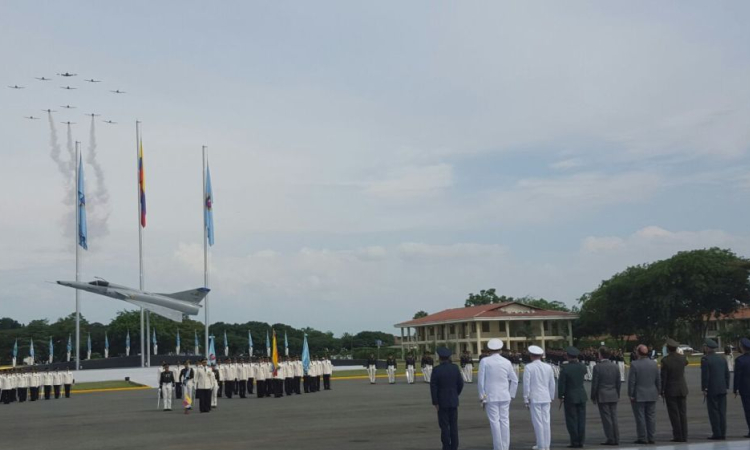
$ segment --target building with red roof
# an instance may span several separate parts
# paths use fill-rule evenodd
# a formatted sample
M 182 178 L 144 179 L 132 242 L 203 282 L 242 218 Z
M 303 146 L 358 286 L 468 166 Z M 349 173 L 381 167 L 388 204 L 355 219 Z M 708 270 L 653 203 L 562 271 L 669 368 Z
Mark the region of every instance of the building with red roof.
M 401 329 L 402 351 L 433 352 L 439 346 L 447 346 L 457 353 L 467 351 L 477 357 L 491 338 L 500 338 L 505 343 L 504 347 L 513 351 L 521 351 L 532 345 L 547 347 L 563 348 L 572 344 L 572 324 L 579 316 L 568 312 L 542 309 L 517 302 L 507 302 L 477 306 L 448 309 L 420 318 L 399 323 L 394 326 Z

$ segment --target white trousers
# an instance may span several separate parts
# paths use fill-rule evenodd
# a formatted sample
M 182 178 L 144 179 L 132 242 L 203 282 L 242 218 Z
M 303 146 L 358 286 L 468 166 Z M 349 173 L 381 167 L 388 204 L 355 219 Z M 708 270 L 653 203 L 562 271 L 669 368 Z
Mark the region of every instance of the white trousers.
M 487 402 L 485 405 L 485 411 L 489 420 L 493 442 L 493 450 L 508 450 L 510 445 L 510 432 L 509 413 L 510 401 L 504 402 Z
M 387 368 L 388 380 L 390 384 L 396 383 L 395 382 L 395 378 L 396 368 L 393 366 L 388 366 Z
M 374 384 L 376 379 L 376 374 L 377 370 L 375 365 L 370 365 L 367 370 L 370 382 L 370 383 Z
M 625 370 L 625 365 L 624 361 L 620 361 L 617 363 L 620 373 L 621 382 L 625 382 L 626 381 Z
M 424 381 L 424 382 L 429 383 L 431 379 L 431 375 L 433 367 L 434 366 L 428 365 L 427 365 L 422 368 L 422 370 Z
M 161 388 L 162 390 L 162 395 L 163 405 L 165 410 L 172 408 L 173 390 L 173 386 L 170 384 L 163 384 Z
M 729 372 L 734 372 L 734 356 L 731 354 L 727 355 L 725 355 L 725 356 L 729 370 Z
M 194 384 L 193 380 L 189 380 L 187 383 L 185 388 L 188 393 L 189 391 L 189 393 L 191 400 L 191 404 L 190 408 L 192 408 L 192 403 L 193 405 L 196 401 Z
M 407 366 L 406 372 L 407 382 L 409 384 L 413 384 L 414 382 L 414 378 L 415 370 L 414 366 Z
M 586 363 L 586 373 L 584 377 L 585 382 L 586 381 L 590 381 L 592 380 L 593 372 L 593 367 L 591 362 L 587 362 L 589 363 Z
M 215 384 L 212 389 L 211 400 L 211 405 L 212 407 L 216 407 L 218 403 L 217 396 L 218 398 L 218 384 Z
M 473 365 L 471 364 L 466 364 L 466 365 L 463 369 L 464 381 L 470 383 L 472 383 L 473 377 Z
M 520 364 L 513 363 L 512 366 L 514 370 L 516 373 L 517 377 L 521 378 L 520 377 Z
M 551 443 L 550 409 L 550 403 L 530 403 L 529 407 L 531 414 L 531 419 L 536 438 L 536 443 L 538 450 L 549 450 Z
M 559 365 L 555 364 L 552 365 L 552 366 L 555 379 L 558 379 L 559 377 L 560 369 Z

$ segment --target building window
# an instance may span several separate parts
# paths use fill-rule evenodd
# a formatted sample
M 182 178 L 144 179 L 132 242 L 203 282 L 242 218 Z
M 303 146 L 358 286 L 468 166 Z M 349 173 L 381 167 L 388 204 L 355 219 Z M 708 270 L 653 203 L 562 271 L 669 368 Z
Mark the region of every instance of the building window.
M 490 322 L 482 322 L 481 324 L 482 332 L 489 332 L 490 330 Z
M 449 333 L 451 334 L 455 334 L 455 327 L 454 325 L 450 325 L 449 329 Z

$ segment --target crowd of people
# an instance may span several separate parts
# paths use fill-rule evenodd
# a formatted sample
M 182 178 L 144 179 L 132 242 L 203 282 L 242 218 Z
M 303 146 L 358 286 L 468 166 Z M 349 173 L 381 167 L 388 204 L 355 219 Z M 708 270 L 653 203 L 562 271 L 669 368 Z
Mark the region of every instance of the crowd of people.
M 278 398 L 305 393 L 313 393 L 321 390 L 321 381 L 324 390 L 331 390 L 331 378 L 333 366 L 329 358 L 313 358 L 306 370 L 300 357 L 286 357 L 275 366 L 270 358 L 234 359 L 217 360 L 215 365 L 209 366 L 206 359 L 202 360 L 197 367 L 193 367 L 187 360 L 182 367 L 170 367 L 166 362 L 158 372 L 159 402 L 164 411 L 171 411 L 173 399 L 181 400 L 186 413 L 192 409 L 193 400 L 198 400 L 200 413 L 209 412 L 217 407 L 219 399 L 245 398 L 255 395 L 259 398 Z
M 46 369 L 42 372 L 33 367 L 29 368 L 16 368 L 7 370 L 0 373 L 0 404 L 21 403 L 28 401 L 34 402 L 43 398 L 44 400 L 57 399 L 62 397 L 69 398 L 74 380 L 72 372 L 68 370 L 63 371 Z
M 627 378 L 623 378 L 620 363 L 625 363 L 621 352 L 602 347 L 593 354 L 591 349 L 581 351 L 573 346 L 565 349 L 556 382 L 554 361 L 561 356 L 559 350 L 546 351 L 537 346 L 531 346 L 522 355 L 503 351 L 503 341 L 491 338 L 480 360 L 477 380 L 479 399 L 489 419 L 494 450 L 508 450 L 510 442 L 509 406 L 518 391 L 519 377 L 515 366 L 518 356 L 525 364 L 523 375 L 523 400 L 530 413 L 536 439 L 535 450 L 549 450 L 551 443 L 550 406 L 556 397 L 564 411 L 566 427 L 570 438 L 569 448 L 582 448 L 585 442 L 586 430 L 586 405 L 590 401 L 597 405 L 606 439 L 601 445 L 618 446 L 621 442 L 618 424 L 618 404 L 624 388 L 631 405 L 636 426 L 636 445 L 655 444 L 656 402 L 660 397 L 665 401 L 673 435 L 672 443 L 685 443 L 688 439 L 686 400 L 689 392 L 685 376 L 688 360 L 680 353 L 678 343 L 670 339 L 665 343 L 666 354 L 662 359 L 660 368 L 648 346 L 640 345 L 635 348 Z M 732 391 L 741 398 L 750 437 L 750 339 L 742 339 L 740 345 L 743 355 L 734 360 L 717 353 L 718 343 L 706 338 L 701 365 L 701 389 L 712 433 L 707 439 L 721 441 L 726 439 L 727 392 Z M 450 363 L 450 350 L 441 347 L 439 351 L 443 376 L 433 378 L 431 383 L 432 401 L 438 410 L 443 449 L 458 449 L 457 415 L 458 397 L 463 389 L 465 378 L 458 367 Z M 730 385 L 730 369 L 734 369 L 734 384 Z M 590 394 L 585 390 L 585 382 L 591 380 Z

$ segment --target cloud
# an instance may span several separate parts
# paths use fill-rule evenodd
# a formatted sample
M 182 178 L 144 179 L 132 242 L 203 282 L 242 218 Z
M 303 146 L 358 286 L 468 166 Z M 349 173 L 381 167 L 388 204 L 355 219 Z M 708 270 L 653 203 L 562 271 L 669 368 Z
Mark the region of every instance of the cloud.
M 578 158 L 573 158 L 569 159 L 561 160 L 551 164 L 550 168 L 557 170 L 564 171 L 578 168 L 584 165 L 582 160 Z
M 439 164 L 419 167 L 404 167 L 393 170 L 386 179 L 370 183 L 366 190 L 368 194 L 379 197 L 390 198 L 416 198 L 434 195 L 453 186 L 453 167 L 443 163 Z

